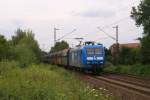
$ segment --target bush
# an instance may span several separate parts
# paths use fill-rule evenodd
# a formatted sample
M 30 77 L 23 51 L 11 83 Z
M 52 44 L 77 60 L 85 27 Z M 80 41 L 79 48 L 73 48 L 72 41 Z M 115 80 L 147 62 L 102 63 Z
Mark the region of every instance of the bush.
M 4 75 L 5 74 L 11 70 L 16 69 L 17 66 L 19 66 L 19 63 L 15 61 L 12 61 L 4 60 L 0 62 L 0 75 Z M 8 62 L 9 62 L 9 63 L 8 64 Z
M 20 67 L 26 67 L 31 64 L 33 63 L 37 63 L 37 58 L 35 54 L 32 50 L 33 49 L 31 49 L 25 44 L 19 44 L 21 45 L 17 45 L 14 49 L 14 53 L 16 57 L 15 56 L 15 60 L 19 61 L 20 65 Z
M 9 45 L 9 48 L 11 55 L 10 54 L 11 59 L 18 61 L 20 64 L 19 68 L 20 67 L 25 67 L 33 63 L 38 63 L 40 62 L 41 52 L 41 51 L 36 40 L 34 38 L 34 33 L 33 35 L 32 31 L 28 30 L 24 30 L 24 31 L 20 29 L 19 28 L 16 32 L 16 35 L 14 36 L 12 36 L 12 40 L 8 42 L 12 45 Z M 6 59 L 8 59 L 7 57 Z
M 114 66 L 113 65 L 111 62 L 107 61 L 106 61 L 104 65 L 104 67 Z
M 8 41 L 6 40 L 4 36 L 0 35 L 0 61 L 5 59 L 6 60 L 15 60 L 19 62 L 20 63 L 20 67 L 25 67 L 32 63 L 39 63 L 41 59 L 41 51 L 37 42 L 34 38 L 34 33 L 33 35 L 32 31 L 28 30 L 24 30 L 24 31 L 20 29 L 18 29 L 15 36 L 12 36 L 12 40 Z
M 40 64 L 42 65 L 31 65 L 28 67 L 23 69 L 18 67 L 12 68 L 14 69 L 7 70 L 8 72 L 2 75 L 0 75 L 0 100 L 100 100 L 111 100 L 111 97 L 107 97 L 98 90 L 93 89 L 80 82 L 81 81 L 77 80 L 73 74 L 55 66 L 46 65 Z M 10 65 L 7 61 L 7 63 L 3 64 L 3 66 L 7 66 L 7 65 L 11 66 Z
M 150 78 L 150 65 L 147 65 L 137 64 L 135 65 L 130 68 L 130 73 L 132 73 L 136 75 L 149 76 Z
M 4 59 L 10 59 L 10 47 L 8 42 L 3 35 L 0 35 L 0 61 Z
M 130 64 L 130 65 L 141 62 L 140 59 L 141 61 L 140 57 L 141 59 L 140 54 L 140 48 L 132 49 L 134 48 L 130 49 L 132 48 L 123 47 L 120 52 L 119 55 L 119 64 Z
M 137 75 L 141 76 L 150 77 L 150 65 L 134 64 L 136 65 L 124 65 L 112 66 L 104 68 L 104 71 L 111 72 L 125 73 L 128 74 Z

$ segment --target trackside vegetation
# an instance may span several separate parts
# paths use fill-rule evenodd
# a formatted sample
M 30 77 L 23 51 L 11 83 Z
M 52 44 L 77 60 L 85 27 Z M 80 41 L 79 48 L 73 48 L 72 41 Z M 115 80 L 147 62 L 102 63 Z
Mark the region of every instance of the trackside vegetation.
M 42 52 L 39 47 L 38 42 L 35 40 L 33 32 L 31 30 L 27 30 L 17 29 L 17 30 L 10 40 L 8 40 L 2 35 L 0 35 L 0 100 L 112 100 L 112 97 L 108 96 L 109 95 L 104 94 L 102 90 L 96 90 L 91 87 L 88 87 L 88 85 L 81 82 L 76 78 L 74 74 L 56 66 L 41 64 L 42 60 Z M 63 49 L 62 47 L 67 47 L 68 47 L 67 43 L 63 41 L 61 43 L 57 43 L 56 50 Z M 61 46 L 61 44 L 65 45 Z
M 108 72 L 112 72 L 121 73 L 134 75 L 146 77 L 150 77 L 150 65 L 136 64 L 134 65 L 118 65 L 116 66 L 112 65 L 104 68 L 104 71 Z
M 118 63 L 115 65 L 111 65 L 114 64 L 114 63 L 110 54 L 110 52 L 106 52 L 107 60 L 106 58 L 107 63 L 106 66 L 111 66 L 104 69 L 106 71 L 110 71 L 124 73 L 133 74 L 135 75 L 146 76 L 150 77 L 150 12 L 150 0 L 141 0 L 139 5 L 136 7 L 132 7 L 131 16 L 131 17 L 135 22 L 137 27 L 142 27 L 143 29 L 143 36 L 144 37 L 136 39 L 140 41 L 140 47 L 138 48 L 123 48 L 119 53 L 119 58 L 116 62 Z
M 93 89 L 89 87 L 75 78 L 74 74 L 56 66 L 48 65 L 41 64 L 42 60 L 42 51 L 39 47 L 38 43 L 34 36 L 34 34 L 31 30 L 27 30 L 17 29 L 13 36 L 12 36 L 10 40 L 6 39 L 3 35 L 0 34 L 0 100 L 110 100 L 114 98 L 102 94 L 102 91 Z M 133 7 L 131 13 L 131 18 L 135 21 L 137 26 L 143 28 L 143 37 L 138 39 L 140 42 L 140 48 L 122 48 L 119 52 L 117 59 L 114 59 L 109 50 L 106 49 L 106 61 L 104 71 L 124 73 L 143 76 L 146 77 L 150 77 L 150 12 L 150 0 L 141 0 L 140 4 L 136 7 Z M 55 46 L 51 48 L 51 52 L 58 51 L 69 47 L 68 43 L 64 41 L 60 41 L 62 42 L 57 42 Z
M 102 90 L 96 90 L 89 87 L 77 79 L 75 78 L 74 74 L 56 66 L 41 64 L 36 65 L 36 64 L 29 65 L 29 66 L 25 68 L 21 68 L 19 67 L 19 63 L 15 61 L 7 62 L 9 61 L 4 61 L 0 62 L 0 100 L 110 100 L 114 99 L 110 96 L 102 94 Z

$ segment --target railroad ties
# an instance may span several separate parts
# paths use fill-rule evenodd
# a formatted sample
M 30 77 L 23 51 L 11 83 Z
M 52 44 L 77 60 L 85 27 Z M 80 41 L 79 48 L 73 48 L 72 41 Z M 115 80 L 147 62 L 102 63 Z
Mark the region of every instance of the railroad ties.
M 80 79 L 89 83 L 93 86 L 95 87 L 93 88 L 104 88 L 110 92 L 116 97 L 120 100 L 150 100 L 150 80 L 142 79 L 143 78 L 134 77 L 126 75 L 121 75 L 113 74 L 97 76 L 85 74 L 81 74 L 81 72 L 78 76 Z

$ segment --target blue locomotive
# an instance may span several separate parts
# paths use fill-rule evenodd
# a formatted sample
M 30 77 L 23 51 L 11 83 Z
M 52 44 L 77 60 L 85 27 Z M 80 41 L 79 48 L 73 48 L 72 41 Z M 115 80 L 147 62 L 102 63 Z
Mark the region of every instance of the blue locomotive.
M 102 44 L 96 45 L 92 42 L 85 42 L 85 44 L 81 46 L 78 46 L 74 48 L 70 49 L 66 49 L 58 52 L 52 53 L 50 55 L 50 59 L 52 64 L 54 64 L 66 66 L 69 68 L 74 68 L 79 69 L 83 71 L 92 71 L 94 73 L 99 73 L 101 70 L 103 66 L 105 58 L 105 53 L 104 48 Z

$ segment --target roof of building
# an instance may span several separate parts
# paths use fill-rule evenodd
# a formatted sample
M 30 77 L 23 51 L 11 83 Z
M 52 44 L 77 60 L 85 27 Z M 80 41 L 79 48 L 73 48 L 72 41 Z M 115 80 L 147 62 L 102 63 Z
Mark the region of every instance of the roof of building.
M 119 47 L 125 47 L 132 48 L 136 48 L 140 47 L 140 43 L 129 43 L 125 44 L 119 44 Z
M 123 47 L 132 48 L 136 48 L 140 47 L 140 43 L 127 43 L 125 44 L 119 44 L 120 49 L 121 48 Z M 110 50 L 113 46 L 113 48 L 117 45 L 115 44 L 114 44 L 110 46 Z

